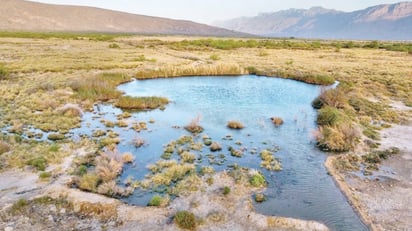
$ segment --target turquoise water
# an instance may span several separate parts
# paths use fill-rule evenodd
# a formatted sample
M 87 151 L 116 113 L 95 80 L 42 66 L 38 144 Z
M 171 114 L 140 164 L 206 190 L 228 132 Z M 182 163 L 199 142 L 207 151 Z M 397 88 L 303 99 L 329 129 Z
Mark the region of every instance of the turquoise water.
M 274 215 L 321 221 L 332 230 L 367 230 L 334 183 L 324 167 L 326 154 L 319 151 L 315 146 L 312 133 L 316 128 L 316 112 L 311 106 L 311 102 L 320 92 L 320 87 L 285 79 L 250 76 L 218 77 L 191 77 L 135 81 L 121 85 L 119 89 L 132 96 L 165 96 L 172 101 L 164 111 L 158 110 L 134 113 L 131 119 L 139 121 L 147 121 L 153 119 L 156 123 L 148 124 L 149 130 L 138 133 L 129 129 L 113 128 L 119 133 L 122 140 L 118 151 L 132 151 L 136 158 L 135 165 L 126 167 L 121 178 L 133 177 L 138 180 L 143 178 L 148 172 L 146 168 L 147 164 L 156 162 L 162 153 L 164 145 L 188 133 L 182 127 L 198 116 L 202 117 L 200 123 L 206 130 L 199 136 L 206 134 L 223 145 L 223 152 L 226 157 L 219 165 L 205 161 L 198 165 L 212 165 L 217 171 L 226 169 L 228 165 L 236 163 L 242 166 L 259 169 L 264 173 L 269 184 L 265 193 L 269 199 L 265 202 L 255 205 L 257 212 L 269 215 Z M 241 158 L 232 157 L 226 149 L 230 146 L 237 148 L 236 141 L 240 141 L 243 148 L 261 150 L 269 148 L 280 148 L 275 156 L 281 160 L 283 170 L 278 172 L 270 172 L 260 168 L 260 159 L 258 154 L 254 155 L 248 152 Z M 84 116 L 83 126 L 73 133 L 90 134 L 92 129 L 106 128 L 89 113 Z M 136 191 L 133 195 L 123 200 L 131 204 L 146 205 L 152 195 L 148 192 Z M 102 115 L 115 121 L 115 117 L 121 110 L 102 105 L 95 109 Z M 238 132 L 225 128 L 228 120 L 240 120 L 246 127 Z M 131 145 L 130 140 L 137 136 L 145 140 L 147 145 L 137 149 Z M 269 119 L 274 116 L 284 118 L 284 124 L 278 128 L 274 127 Z M 233 140 L 221 140 L 228 135 L 232 135 Z M 206 148 L 204 154 L 210 153 Z

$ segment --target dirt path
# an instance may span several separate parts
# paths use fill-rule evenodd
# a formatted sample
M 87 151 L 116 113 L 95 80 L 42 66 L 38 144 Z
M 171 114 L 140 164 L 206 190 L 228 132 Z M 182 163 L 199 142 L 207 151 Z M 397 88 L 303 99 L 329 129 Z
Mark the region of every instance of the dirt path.
M 382 131 L 381 149 L 386 149 L 392 147 L 397 147 L 401 150 L 401 154 L 390 157 L 382 163 L 379 171 L 374 172 L 372 176 L 366 177 L 359 173 L 350 172 L 344 173 L 340 173 L 333 169 L 333 162 L 336 157 L 331 156 L 325 164 L 334 177 L 337 183 L 364 220 L 368 224 L 372 230 L 412 230 L 412 142 L 412 123 L 402 125 L 395 125 L 388 129 Z

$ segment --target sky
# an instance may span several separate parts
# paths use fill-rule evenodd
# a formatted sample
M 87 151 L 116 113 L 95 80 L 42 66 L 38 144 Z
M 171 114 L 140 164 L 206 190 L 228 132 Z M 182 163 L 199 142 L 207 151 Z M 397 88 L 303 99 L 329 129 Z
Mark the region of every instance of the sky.
M 400 2 L 401 0 L 316 0 L 306 1 L 308 0 L 291 0 L 287 1 L 275 0 L 30 0 L 32 1 L 56 4 L 92 6 L 102 8 L 146 15 L 163 17 L 177 19 L 183 19 L 208 24 L 212 23 L 219 20 L 224 20 L 244 16 L 254 16 L 260 13 L 271 12 L 293 8 L 308 9 L 315 6 L 321 6 L 325 8 L 347 11 L 352 11 L 366 8 L 370 6 Z

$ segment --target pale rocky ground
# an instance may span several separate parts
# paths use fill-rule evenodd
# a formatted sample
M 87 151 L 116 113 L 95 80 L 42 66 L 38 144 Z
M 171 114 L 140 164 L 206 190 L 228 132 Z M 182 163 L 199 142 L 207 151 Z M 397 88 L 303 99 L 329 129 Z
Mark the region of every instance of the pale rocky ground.
M 213 184 L 209 186 L 204 182 L 198 191 L 187 194 L 172 201 L 170 205 L 165 208 L 139 207 L 126 205 L 118 200 L 91 193 L 83 192 L 79 190 L 67 187 L 66 183 L 71 178 L 66 174 L 59 175 L 50 182 L 39 182 L 37 174 L 25 171 L 11 170 L 0 174 L 0 230 L 10 231 L 17 230 L 155 230 L 180 230 L 173 222 L 173 215 L 180 210 L 190 210 L 202 221 L 197 230 L 322 230 L 329 230 L 326 226 L 317 222 L 278 217 L 269 217 L 254 212 L 251 195 L 255 192 L 263 192 L 264 188 L 254 189 L 235 183 L 233 179 L 224 172 L 215 174 Z M 63 198 L 72 203 L 73 207 L 67 207 L 51 204 L 36 204 L 28 208 L 28 213 L 14 215 L 10 213 L 10 207 L 19 199 L 23 198 L 29 200 L 41 196 L 48 196 L 55 199 Z M 88 214 L 84 210 L 93 205 L 103 205 L 102 216 L 109 214 L 109 218 L 98 220 L 99 217 Z M 73 157 L 67 157 L 61 167 L 62 171 L 66 171 Z M 232 190 L 226 197 L 222 193 L 223 186 L 229 186 Z
M 393 147 L 398 147 L 401 151 L 399 155 L 392 156 L 381 164 L 380 170 L 376 172 L 370 177 L 365 177 L 360 173 L 347 172 L 342 175 L 333 171 L 337 183 L 349 198 L 351 202 L 368 224 L 372 230 L 401 230 L 403 231 L 412 230 L 412 130 L 412 120 L 399 125 L 395 125 L 381 132 L 380 148 L 382 150 Z M 412 109 L 396 102 L 392 107 L 399 111 L 406 111 Z M 330 170 L 330 162 L 326 164 Z

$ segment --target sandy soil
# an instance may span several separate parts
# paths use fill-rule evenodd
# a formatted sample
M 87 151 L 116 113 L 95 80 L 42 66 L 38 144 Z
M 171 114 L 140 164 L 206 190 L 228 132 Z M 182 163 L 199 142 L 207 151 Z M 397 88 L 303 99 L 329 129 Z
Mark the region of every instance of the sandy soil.
M 412 123 L 401 125 L 395 125 L 388 129 L 382 131 L 381 149 L 393 147 L 398 147 L 401 151 L 400 155 L 393 156 L 383 162 L 379 170 L 369 177 L 365 177 L 361 174 L 352 172 L 340 173 L 335 170 L 332 163 L 335 157 L 331 156 L 326 162 L 326 166 L 334 177 L 337 183 L 348 198 L 352 205 L 356 208 L 360 215 L 372 230 L 412 230 L 412 147 L 411 143 L 412 133 Z

